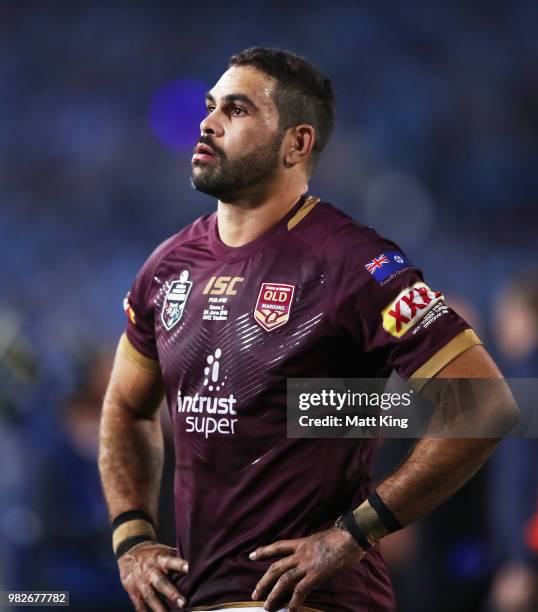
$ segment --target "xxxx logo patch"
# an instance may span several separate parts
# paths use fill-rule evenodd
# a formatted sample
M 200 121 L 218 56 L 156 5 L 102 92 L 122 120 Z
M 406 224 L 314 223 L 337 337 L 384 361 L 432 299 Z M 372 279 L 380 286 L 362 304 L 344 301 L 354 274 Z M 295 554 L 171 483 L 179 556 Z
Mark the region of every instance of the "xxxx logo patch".
M 444 296 L 441 292 L 431 290 L 424 282 L 418 282 L 398 293 L 400 294 L 381 312 L 383 328 L 392 336 L 400 338 L 410 329 L 437 303 L 442 300 Z

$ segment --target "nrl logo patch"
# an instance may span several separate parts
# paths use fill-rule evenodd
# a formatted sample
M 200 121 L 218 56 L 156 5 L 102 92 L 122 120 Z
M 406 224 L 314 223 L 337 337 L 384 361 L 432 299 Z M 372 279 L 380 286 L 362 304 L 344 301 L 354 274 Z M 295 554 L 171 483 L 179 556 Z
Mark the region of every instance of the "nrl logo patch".
M 188 279 L 189 274 L 187 270 L 181 272 L 179 280 L 174 280 L 169 283 L 168 290 L 163 305 L 161 313 L 161 319 L 165 328 L 169 331 L 178 323 L 182 316 L 193 282 Z
M 274 283 L 265 282 L 261 284 L 260 290 L 254 311 L 254 318 L 259 325 L 267 331 L 272 331 L 282 326 L 289 320 L 290 316 L 294 293 L 295 286 L 290 284 Z

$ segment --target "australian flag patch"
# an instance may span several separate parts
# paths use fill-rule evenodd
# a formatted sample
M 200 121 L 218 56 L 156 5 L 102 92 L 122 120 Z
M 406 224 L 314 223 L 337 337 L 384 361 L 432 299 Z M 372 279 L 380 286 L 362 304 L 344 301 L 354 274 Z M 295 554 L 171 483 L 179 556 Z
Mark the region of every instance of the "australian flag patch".
M 375 279 L 380 284 L 393 274 L 411 266 L 409 260 L 405 257 L 403 253 L 397 251 L 383 252 L 365 265 L 366 269 Z

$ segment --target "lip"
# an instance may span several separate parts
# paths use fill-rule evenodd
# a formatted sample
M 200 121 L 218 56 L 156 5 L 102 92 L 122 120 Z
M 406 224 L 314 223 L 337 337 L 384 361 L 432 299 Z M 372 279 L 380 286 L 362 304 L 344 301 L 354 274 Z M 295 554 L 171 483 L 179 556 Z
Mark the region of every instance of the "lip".
M 208 145 L 202 143 L 198 143 L 195 149 L 195 152 L 192 158 L 192 161 L 207 161 L 216 158 L 216 156 L 212 148 Z

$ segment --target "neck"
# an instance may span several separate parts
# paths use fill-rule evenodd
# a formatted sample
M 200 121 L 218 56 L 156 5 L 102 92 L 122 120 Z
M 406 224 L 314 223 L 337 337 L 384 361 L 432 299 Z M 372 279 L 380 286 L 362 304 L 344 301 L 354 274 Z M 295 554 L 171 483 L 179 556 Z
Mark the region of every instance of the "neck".
M 308 188 L 308 184 L 305 178 L 278 184 L 273 184 L 265 189 L 257 187 L 255 193 L 248 193 L 242 194 L 230 204 L 219 200 L 217 212 L 219 235 L 222 242 L 228 246 L 235 247 L 242 246 L 254 240 L 279 221 L 293 206 Z

